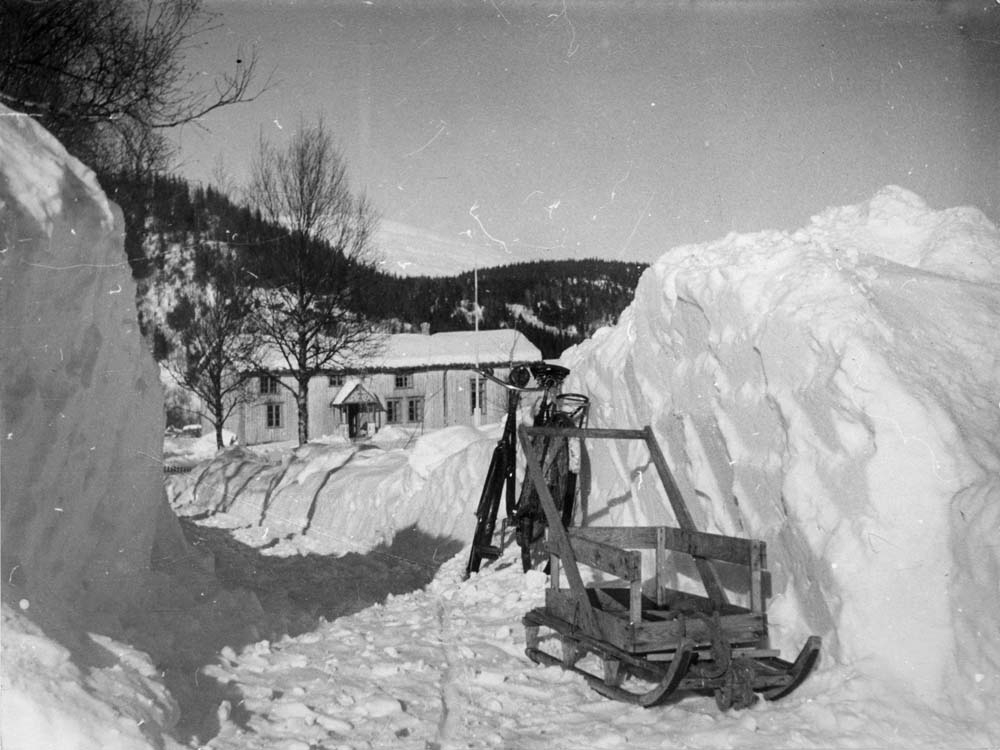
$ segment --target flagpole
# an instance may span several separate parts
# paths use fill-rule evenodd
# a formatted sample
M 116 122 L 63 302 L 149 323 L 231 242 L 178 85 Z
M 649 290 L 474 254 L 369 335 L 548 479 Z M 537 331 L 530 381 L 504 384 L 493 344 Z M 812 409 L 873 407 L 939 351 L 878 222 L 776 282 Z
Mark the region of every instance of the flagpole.
M 482 412 L 480 400 L 481 400 L 481 377 L 479 373 L 480 362 L 479 355 L 479 321 L 480 313 L 478 299 L 478 261 L 474 266 L 474 283 L 475 349 L 475 354 L 476 374 L 474 383 L 475 393 L 474 398 L 475 408 L 473 414 L 474 426 L 481 426 L 481 418 Z

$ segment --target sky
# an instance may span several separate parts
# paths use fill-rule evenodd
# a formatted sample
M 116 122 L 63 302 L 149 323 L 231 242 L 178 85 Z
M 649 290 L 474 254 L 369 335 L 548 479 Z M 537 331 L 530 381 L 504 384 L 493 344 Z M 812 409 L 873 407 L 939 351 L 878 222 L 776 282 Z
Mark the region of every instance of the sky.
M 651 261 L 672 247 L 762 229 L 793 229 L 829 206 L 864 202 L 889 183 L 914 191 L 936 208 L 974 204 L 996 222 L 1000 216 L 1000 8 L 998 0 L 858 2 L 578 2 L 574 0 L 451 2 L 245 0 L 220 3 L 207 1 L 218 21 L 187 58 L 192 71 L 208 80 L 255 50 L 268 88 L 252 103 L 223 109 L 176 133 L 178 170 L 190 179 L 208 181 L 219 164 L 240 184 L 261 136 L 282 145 L 301 121 L 322 117 L 345 154 L 353 184 L 372 199 L 388 231 L 468 243 L 487 257 L 591 257 Z

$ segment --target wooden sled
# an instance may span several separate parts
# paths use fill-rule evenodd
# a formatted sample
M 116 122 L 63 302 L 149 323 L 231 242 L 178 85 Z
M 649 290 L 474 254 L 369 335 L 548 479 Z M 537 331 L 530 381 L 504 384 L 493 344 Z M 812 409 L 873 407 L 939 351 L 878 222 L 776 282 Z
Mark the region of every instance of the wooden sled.
M 766 602 L 770 595 L 770 576 L 766 569 L 765 542 L 697 531 L 650 427 L 639 430 L 521 426 L 518 433 L 527 462 L 527 480 L 534 483 L 547 520 L 550 582 L 544 605 L 525 614 L 526 655 L 538 664 L 559 666 L 582 675 L 593 689 L 609 698 L 648 707 L 664 703 L 680 692 L 713 693 L 720 710 L 748 708 L 761 696 L 774 701 L 792 692 L 810 673 L 818 661 L 821 639 L 811 635 L 793 663 L 782 659 L 769 645 Z M 679 526 L 566 528 L 542 477 L 541 465 L 529 438 L 536 435 L 582 439 L 639 439 L 645 441 Z M 705 589 L 704 596 L 667 587 L 670 559 L 684 558 Z M 653 593 L 651 597 L 643 594 L 643 550 L 651 550 Z M 580 564 L 609 575 L 613 580 L 583 585 Z M 586 657 L 596 657 L 599 672 L 580 666 Z M 542 648 L 553 641 L 557 644 L 558 655 Z M 639 690 L 630 686 L 640 680 L 652 684 Z M 729 602 L 737 591 L 742 603 Z

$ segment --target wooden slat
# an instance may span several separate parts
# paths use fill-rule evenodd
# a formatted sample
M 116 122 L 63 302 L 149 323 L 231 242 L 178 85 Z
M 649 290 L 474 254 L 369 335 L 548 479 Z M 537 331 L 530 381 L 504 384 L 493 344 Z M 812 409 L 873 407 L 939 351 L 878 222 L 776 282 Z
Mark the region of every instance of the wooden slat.
M 560 427 L 542 426 L 529 426 L 525 425 L 524 428 L 529 436 L 552 436 L 587 439 L 631 439 L 646 440 L 645 430 L 633 429 Z
M 665 545 L 667 549 L 688 554 L 695 558 L 701 558 L 747 566 L 752 560 L 752 540 L 698 531 L 665 527 Z
M 608 612 L 597 609 L 594 613 L 595 621 L 603 634 L 599 638 L 622 650 L 632 653 L 643 653 L 663 651 L 675 648 L 682 639 L 691 639 L 697 644 L 710 644 L 712 640 L 711 626 L 707 620 L 691 616 L 662 621 L 646 621 L 636 624 L 628 624 L 626 612 L 620 610 Z M 766 618 L 758 614 L 744 612 L 721 616 L 721 620 L 724 636 L 729 642 L 743 644 L 757 644 L 766 634 Z M 579 611 L 578 601 L 571 591 L 546 589 L 546 612 L 571 624 L 575 622 Z
M 749 588 L 749 607 L 752 612 L 763 614 L 766 610 L 766 599 L 763 594 L 763 561 L 764 557 L 763 550 L 764 542 L 751 542 L 752 550 L 749 568 L 750 575 Z
M 623 609 L 617 612 L 608 612 L 590 607 L 593 620 L 593 630 L 583 629 L 584 634 L 610 644 L 625 651 L 631 651 L 635 627 L 627 622 L 627 614 Z M 568 589 L 546 589 L 546 613 L 579 627 L 580 600 Z M 586 603 L 590 606 L 589 596 Z
M 753 555 L 753 544 L 764 544 L 752 540 L 693 530 L 679 529 L 671 526 L 649 527 L 575 527 L 569 531 L 571 538 L 581 537 L 594 541 L 630 549 L 655 549 L 658 535 L 662 529 L 665 549 L 685 553 L 694 556 L 739 565 L 750 566 Z
M 666 576 L 667 572 L 666 563 L 665 532 L 665 527 L 657 527 L 656 532 L 655 559 L 655 593 L 657 605 L 662 606 L 664 602 L 664 588 L 666 585 Z
M 656 440 L 651 426 L 647 425 L 644 429 L 646 443 L 656 470 L 666 491 L 670 503 L 680 527 L 688 531 L 697 531 L 692 517 L 685 504 L 683 496 L 673 477 L 665 458 Z M 716 571 L 710 562 L 696 557 L 695 562 L 709 598 L 718 605 L 724 604 L 728 601 Z
M 570 532 L 569 537 L 577 562 L 603 571 L 630 582 L 637 580 L 641 581 L 641 554 L 634 550 L 624 550 L 618 547 L 580 537 L 574 537 Z M 545 544 L 549 551 L 558 555 L 560 551 L 557 545 L 550 541 Z
M 710 624 L 705 620 L 690 618 L 661 622 L 646 622 L 636 627 L 630 645 L 630 650 L 636 653 L 662 650 L 675 647 L 680 640 L 686 638 L 698 644 L 710 644 L 713 637 Z M 725 640 L 730 643 L 751 644 L 758 643 L 766 632 L 766 625 L 762 616 L 748 613 L 746 614 L 723 616 L 722 621 L 722 629 Z
M 525 479 L 533 482 L 548 524 L 549 538 L 555 543 L 570 587 L 579 604 L 579 621 L 576 615 L 569 622 L 579 623 L 588 632 L 598 638 L 602 637 L 600 626 L 580 575 L 574 552 L 562 522 L 561 517 L 544 479 L 543 473 L 531 441 L 528 437 L 525 424 L 518 428 L 518 435 L 526 461 L 528 475 Z
M 664 598 L 665 609 L 674 611 L 685 612 L 698 611 L 706 613 L 710 613 L 718 609 L 721 613 L 742 612 L 748 612 L 748 608 L 727 602 L 720 606 L 715 603 L 708 597 L 674 589 L 666 588 Z
M 631 582 L 630 589 L 630 593 L 629 622 L 634 625 L 642 622 L 642 584 L 641 575 L 639 575 Z
M 772 593 L 772 584 L 771 573 L 766 570 L 761 570 L 761 591 L 764 602 L 770 600 Z
M 625 527 L 589 526 L 587 527 L 573 527 L 567 531 L 572 539 L 580 538 L 628 549 L 651 549 L 655 547 L 656 536 L 654 527 Z

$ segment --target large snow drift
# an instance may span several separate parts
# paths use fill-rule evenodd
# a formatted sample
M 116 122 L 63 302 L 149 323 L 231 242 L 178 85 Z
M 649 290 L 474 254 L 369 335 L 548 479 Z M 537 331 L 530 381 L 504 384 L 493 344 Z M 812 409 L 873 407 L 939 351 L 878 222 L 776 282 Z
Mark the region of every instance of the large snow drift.
M 1000 695 L 1000 546 L 1000 402 L 1000 233 L 976 209 L 931 210 L 913 193 L 889 186 L 864 205 L 825 211 L 801 231 L 731 235 L 715 243 L 674 248 L 647 271 L 621 321 L 563 356 L 573 375 L 568 387 L 593 397 L 593 426 L 653 426 L 702 529 L 765 539 L 775 583 L 770 621 L 777 645 L 793 653 L 808 632 L 824 635 L 826 656 L 911 690 L 925 700 Z M 642 449 L 624 444 L 591 445 L 591 523 L 670 522 L 670 512 Z
M 121 615 L 149 595 L 151 556 L 157 537 L 180 544 L 180 529 L 166 502 L 162 485 L 162 400 L 156 367 L 141 341 L 136 318 L 135 291 L 123 250 L 121 213 L 102 193 L 92 172 L 67 154 L 60 144 L 34 122 L 0 106 L 0 262 L 2 430 L 0 448 L 2 453 L 3 719 L 3 744 L 12 747 L 144 747 L 177 720 L 177 709 L 148 657 L 106 637 L 84 635 L 83 627 L 105 633 L 123 633 Z M 78 720 L 91 712 L 99 718 Z
M 3 224 L 2 289 L 3 325 L 0 329 L 3 401 L 3 581 L 20 586 L 29 601 L 62 600 L 80 608 L 99 609 L 119 599 L 137 571 L 148 569 L 157 516 L 167 506 L 162 500 L 162 398 L 157 370 L 139 335 L 135 309 L 135 289 L 124 254 L 121 210 L 107 201 L 92 172 L 67 154 L 59 143 L 30 119 L 4 110 L 0 122 L 0 209 Z

